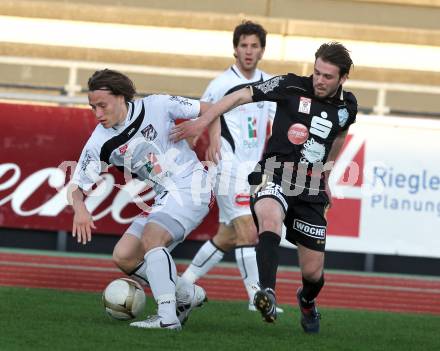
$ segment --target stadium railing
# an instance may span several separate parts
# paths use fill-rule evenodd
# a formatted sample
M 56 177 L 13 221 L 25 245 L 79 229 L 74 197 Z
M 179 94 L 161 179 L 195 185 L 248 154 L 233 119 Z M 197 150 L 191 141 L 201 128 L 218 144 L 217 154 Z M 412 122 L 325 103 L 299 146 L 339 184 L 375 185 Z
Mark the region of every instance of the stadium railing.
M 214 70 L 183 68 L 177 68 L 154 66 L 120 64 L 110 63 L 88 62 L 15 57 L 0 57 L 0 64 L 31 66 L 53 67 L 65 69 L 68 73 L 66 83 L 62 86 L 53 86 L 13 84 L 0 84 L 0 99 L 21 100 L 78 105 L 87 105 L 87 100 L 85 87 L 79 82 L 78 78 L 80 70 L 92 71 L 107 67 L 129 73 L 145 75 L 151 74 L 174 77 L 187 77 L 211 79 L 217 76 L 221 72 Z M 398 92 L 440 95 L 440 87 L 427 85 L 390 83 L 355 80 L 348 80 L 345 86 L 351 89 L 359 89 L 372 91 L 375 95 L 375 103 L 370 106 L 361 106 L 364 112 L 371 112 L 377 115 L 384 115 L 392 113 L 387 101 L 387 97 L 390 92 Z M 440 117 L 440 112 L 436 114 L 420 110 L 417 114 L 421 116 L 427 116 Z M 23 90 L 31 90 L 34 92 L 23 92 Z M 146 91 L 140 95 L 147 95 Z M 401 114 L 406 114 L 401 109 Z M 59 93 L 55 96 L 53 92 Z

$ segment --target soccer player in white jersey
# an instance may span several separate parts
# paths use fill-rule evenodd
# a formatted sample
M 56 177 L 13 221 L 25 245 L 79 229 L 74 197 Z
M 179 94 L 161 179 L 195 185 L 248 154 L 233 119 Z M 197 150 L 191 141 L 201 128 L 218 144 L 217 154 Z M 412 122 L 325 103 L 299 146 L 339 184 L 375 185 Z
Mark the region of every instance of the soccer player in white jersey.
M 268 123 L 273 118 L 277 104 L 269 102 L 262 102 L 257 104 L 247 104 L 231 111 L 221 116 L 221 122 L 218 118 L 209 131 L 210 137 L 210 145 L 207 151 L 207 159 L 218 163 L 217 172 L 217 178 L 215 190 L 217 203 L 219 208 L 219 229 L 215 236 L 201 247 L 182 277 L 192 283 L 204 275 L 223 258 L 225 253 L 235 248 L 235 256 L 249 299 L 249 310 L 256 311 L 253 301 L 258 281 L 258 272 L 255 249 L 257 235 L 249 207 L 249 185 L 247 179 L 248 174 L 252 172 L 256 163 L 260 160 L 265 143 Z M 234 64 L 211 82 L 200 100 L 215 103 L 226 95 L 244 86 L 266 80 L 271 77 L 257 68 L 258 63 L 262 58 L 265 50 L 266 40 L 266 30 L 260 25 L 246 20 L 235 28 L 233 38 L 234 56 L 236 60 Z
M 193 308 L 201 305 L 206 298 L 205 291 L 200 287 L 189 283 L 177 276 L 175 264 L 169 252 L 175 246 L 197 227 L 208 212 L 211 201 L 211 189 L 206 171 L 186 142 L 173 143 L 169 139 L 169 132 L 176 118 L 192 119 L 199 116 L 209 104 L 181 97 L 162 95 L 153 95 L 140 99 L 132 100 L 136 92 L 133 82 L 121 72 L 105 69 L 94 73 L 88 80 L 88 95 L 89 103 L 99 123 L 84 147 L 73 177 L 69 201 L 74 210 L 72 235 L 84 244 L 91 240 L 91 231 L 95 228 L 92 217 L 84 202 L 84 197 L 100 179 L 100 173 L 105 170 L 105 166 L 111 164 L 124 171 L 125 180 L 133 182 L 137 188 L 152 187 L 157 195 L 148 215 L 144 214 L 137 217 L 122 236 L 114 248 L 113 261 L 123 272 L 148 282 L 158 306 L 157 314 L 143 321 L 133 322 L 131 326 L 146 328 L 162 328 L 179 330 Z

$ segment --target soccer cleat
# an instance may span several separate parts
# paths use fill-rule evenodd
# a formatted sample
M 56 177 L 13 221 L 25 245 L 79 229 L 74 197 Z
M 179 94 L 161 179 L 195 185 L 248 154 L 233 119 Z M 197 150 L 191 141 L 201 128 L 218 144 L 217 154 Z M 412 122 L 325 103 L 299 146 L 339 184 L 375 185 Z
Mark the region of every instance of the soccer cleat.
M 263 318 L 266 322 L 271 323 L 275 322 L 277 316 L 276 301 L 275 292 L 270 288 L 266 288 L 256 292 L 254 298 L 254 304 L 257 310 L 259 310 Z
M 184 325 L 188 319 L 191 312 L 194 308 L 201 307 L 204 303 L 208 301 L 207 296 L 205 290 L 201 287 L 194 284 L 194 293 L 192 299 L 189 301 L 182 302 L 177 300 L 176 309 L 176 313 L 181 325 Z
M 171 323 L 165 323 L 159 315 L 151 315 L 153 316 L 148 316 L 146 320 L 134 322 L 130 323 L 130 326 L 139 328 L 152 329 L 168 329 L 178 331 L 182 329 L 179 319 Z
M 306 308 L 302 306 L 301 299 L 300 295 L 301 295 L 302 288 L 297 289 L 297 301 L 300 309 L 301 315 L 301 325 L 305 333 L 319 333 L 320 327 L 320 320 L 321 316 L 316 307 L 315 302 L 310 308 Z
M 257 309 L 254 304 L 253 302 L 249 302 L 248 309 L 249 311 L 256 312 L 257 310 Z M 283 313 L 284 311 L 281 307 L 277 306 L 276 309 L 277 314 L 279 313 Z

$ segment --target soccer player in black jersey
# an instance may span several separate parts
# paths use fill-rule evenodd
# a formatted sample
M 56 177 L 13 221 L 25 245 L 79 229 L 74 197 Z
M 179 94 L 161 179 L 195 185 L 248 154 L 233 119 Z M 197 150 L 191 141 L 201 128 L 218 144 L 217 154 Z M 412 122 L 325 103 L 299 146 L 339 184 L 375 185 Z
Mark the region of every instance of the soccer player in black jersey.
M 357 111 L 357 101 L 353 94 L 342 89 L 353 63 L 347 49 L 340 43 L 332 42 L 321 45 L 315 54 L 314 70 L 312 76 L 302 77 L 291 73 L 275 77 L 260 84 L 251 85 L 225 97 L 210 108 L 198 120 L 180 125 L 173 129 L 171 137 L 177 140 L 197 133 L 219 116 L 230 109 L 243 104 L 267 100 L 278 102 L 272 132 L 265 154 L 253 173 L 249 174 L 249 183 L 254 186 L 251 205 L 259 236 L 257 259 L 261 291 L 257 291 L 254 302 L 266 322 L 274 322 L 276 318 L 275 284 L 278 261 L 278 248 L 281 238 L 282 223 L 286 225 L 286 239 L 297 246 L 303 284 L 296 293 L 301 313 L 301 325 L 306 333 L 319 333 L 319 315 L 315 301 L 324 284 L 324 256 L 327 224 L 326 212 L 331 203 L 331 195 L 328 186 L 328 179 L 331 168 L 343 144 L 350 125 L 355 122 Z

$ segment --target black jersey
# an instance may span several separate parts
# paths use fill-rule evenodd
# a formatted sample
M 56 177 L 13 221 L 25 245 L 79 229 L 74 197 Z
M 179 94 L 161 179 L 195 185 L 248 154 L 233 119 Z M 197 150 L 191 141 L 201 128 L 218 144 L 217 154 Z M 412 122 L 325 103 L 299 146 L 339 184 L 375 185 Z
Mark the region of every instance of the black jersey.
M 259 163 L 260 170 L 269 176 L 274 175 L 280 177 L 292 187 L 296 188 L 295 194 L 310 200 L 322 200 L 324 185 L 323 171 L 329 169 L 325 163 L 334 141 L 340 132 L 348 129 L 351 124 L 355 122 L 357 111 L 357 102 L 354 95 L 340 88 L 333 98 L 319 98 L 314 95 L 312 77 L 303 77 L 291 74 L 275 77 L 262 83 L 252 86 L 253 101 L 272 101 L 277 102 L 277 109 L 270 138 L 263 158 Z M 248 179 L 255 184 L 256 179 Z M 298 191 L 302 189 L 306 191 Z

